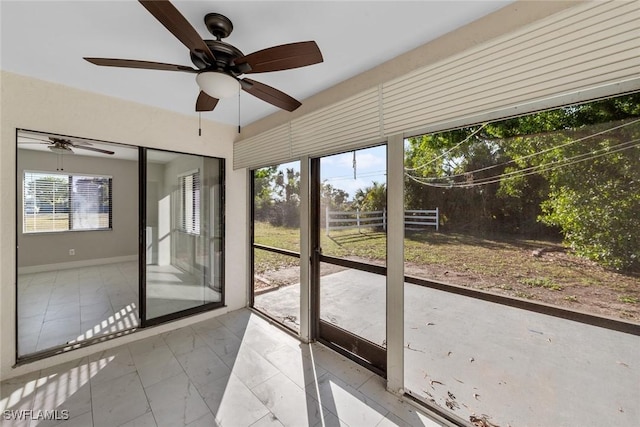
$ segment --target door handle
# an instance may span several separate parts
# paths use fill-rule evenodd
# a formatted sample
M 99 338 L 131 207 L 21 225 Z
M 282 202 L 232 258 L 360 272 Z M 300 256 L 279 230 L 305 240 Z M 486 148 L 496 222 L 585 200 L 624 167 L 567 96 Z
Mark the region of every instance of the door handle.
M 310 260 L 309 261 L 313 263 L 314 257 L 315 256 L 313 255 L 318 256 L 322 255 L 322 248 L 320 247 L 318 247 L 313 250 L 313 254 L 310 256 Z

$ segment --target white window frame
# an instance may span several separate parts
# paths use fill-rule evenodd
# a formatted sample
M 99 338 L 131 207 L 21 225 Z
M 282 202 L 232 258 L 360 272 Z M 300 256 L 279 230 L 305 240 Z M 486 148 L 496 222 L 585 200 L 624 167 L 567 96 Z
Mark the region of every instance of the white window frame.
M 22 182 L 23 186 L 22 193 L 22 206 L 23 234 L 63 233 L 68 232 L 97 231 L 109 231 L 113 229 L 113 196 L 112 192 L 113 186 L 113 177 L 109 175 L 80 173 L 43 171 L 35 170 L 24 170 L 22 176 Z M 41 214 L 41 208 L 33 198 L 27 198 L 27 178 L 37 179 L 45 176 L 52 177 L 64 177 L 68 179 L 68 183 L 69 189 L 66 197 L 67 213 L 69 215 L 66 229 L 27 229 L 27 221 L 28 215 L 36 215 Z M 74 199 L 73 194 L 73 181 L 74 177 L 83 177 L 109 179 L 109 195 L 108 222 L 107 226 L 97 227 L 80 227 L 74 228 L 74 224 L 73 218 L 75 210 L 73 206 Z M 32 206 L 33 210 L 27 214 L 27 206 Z

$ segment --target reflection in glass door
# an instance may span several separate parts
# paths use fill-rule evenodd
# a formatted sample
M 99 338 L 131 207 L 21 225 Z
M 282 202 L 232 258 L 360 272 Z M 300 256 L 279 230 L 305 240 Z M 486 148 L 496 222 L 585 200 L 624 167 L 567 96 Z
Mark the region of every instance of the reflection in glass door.
M 386 145 L 315 159 L 312 163 L 315 190 L 316 194 L 312 203 L 316 216 L 314 235 L 314 266 L 313 270 L 314 290 L 317 300 L 317 334 L 320 340 L 381 374 L 386 371 L 386 220 Z
M 164 318 L 186 310 L 200 311 L 205 306 L 223 303 L 222 287 L 223 267 L 222 255 L 223 247 L 222 198 L 223 160 L 193 155 L 146 149 L 146 208 L 144 236 L 145 243 L 146 271 L 145 306 L 146 320 Z
M 33 131 L 17 130 L 17 194 L 16 231 L 17 253 L 16 291 L 17 305 L 17 357 L 22 360 L 37 359 L 89 344 L 138 327 L 138 241 L 137 237 L 138 199 L 138 151 L 135 147 L 107 142 Z M 74 143 L 73 147 L 53 152 L 50 137 Z

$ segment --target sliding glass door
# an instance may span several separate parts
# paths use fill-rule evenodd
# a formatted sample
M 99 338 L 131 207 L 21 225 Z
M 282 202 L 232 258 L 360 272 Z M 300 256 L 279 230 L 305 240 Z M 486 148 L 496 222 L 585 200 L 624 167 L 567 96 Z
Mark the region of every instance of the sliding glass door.
M 124 332 L 139 326 L 138 213 L 139 188 L 138 183 L 138 149 L 131 146 L 25 130 L 17 130 L 17 197 L 16 226 L 17 258 L 16 287 L 17 309 L 17 359 L 41 357 Z
M 222 261 L 223 241 L 223 229 L 222 190 L 224 170 L 222 159 L 148 149 L 146 153 L 145 180 L 144 251 L 145 258 L 144 273 L 145 278 L 144 305 L 145 320 L 155 323 L 185 312 L 200 311 L 206 306 L 223 305 L 222 289 L 223 269 Z
M 123 334 L 144 326 L 156 324 L 223 305 L 224 195 L 224 159 L 141 148 L 101 141 L 26 130 L 17 130 L 17 269 L 16 273 L 17 325 L 16 359 L 21 360 L 42 358 Z

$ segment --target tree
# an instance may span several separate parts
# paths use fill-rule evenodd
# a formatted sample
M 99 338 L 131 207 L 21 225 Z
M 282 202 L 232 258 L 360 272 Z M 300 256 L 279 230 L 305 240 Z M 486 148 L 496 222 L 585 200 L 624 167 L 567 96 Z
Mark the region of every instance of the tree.
M 526 130 L 534 135 L 526 138 L 511 138 L 508 151 L 509 157 L 526 159 L 517 163 L 517 169 L 534 168 L 541 172 L 533 177 L 545 183 L 537 187 L 540 212 L 537 218 L 541 223 L 561 230 L 565 242 L 578 254 L 619 270 L 640 270 L 640 158 L 639 154 L 640 124 L 636 122 L 640 116 L 640 96 L 636 94 L 565 108 L 512 120 L 509 127 L 503 127 L 507 134 Z M 506 192 L 512 192 L 518 182 L 514 180 L 503 180 L 500 188 Z M 533 151 L 541 154 L 527 157 Z
M 482 133 L 483 128 L 479 126 L 466 128 L 413 138 L 409 138 L 405 156 L 405 208 L 410 209 L 433 209 L 439 206 L 441 213 L 441 219 L 447 222 L 449 229 L 484 231 L 495 231 L 499 222 L 503 227 L 506 223 L 495 213 L 501 211 L 494 206 L 497 201 L 494 196 L 497 188 L 495 183 L 479 186 L 473 185 L 476 181 L 485 179 L 494 173 L 502 171 L 503 152 L 494 139 Z
M 254 173 L 254 218 L 258 221 L 266 221 L 275 226 L 295 227 L 299 226 L 300 182 L 300 174 L 292 168 L 288 168 L 284 171 L 280 170 L 275 166 L 256 170 Z
M 253 174 L 253 180 L 254 192 L 253 196 L 254 202 L 254 216 L 256 221 L 267 221 L 270 215 L 270 211 L 273 203 L 272 196 L 272 182 L 277 171 L 277 167 L 273 166 L 256 170 Z
M 356 191 L 354 198 L 356 207 L 363 211 L 381 211 L 386 208 L 386 184 L 373 181 L 371 186 Z
M 330 210 L 343 210 L 346 204 L 349 197 L 349 194 L 343 190 L 334 187 L 330 184 L 323 182 L 321 185 L 321 204 L 326 207 L 329 207 Z
M 275 201 L 276 215 L 273 219 L 272 224 L 288 227 L 298 227 L 300 218 L 299 205 L 300 207 L 300 173 L 291 168 L 287 168 L 284 172 L 280 170 L 276 175 L 274 188 L 276 193 L 279 197 Z
M 638 199 L 640 192 L 640 94 L 634 94 L 518 117 L 493 123 L 409 139 L 405 154 L 406 176 L 406 207 L 414 209 L 428 209 L 438 206 L 450 230 L 498 231 L 551 236 L 559 234 L 579 254 L 617 269 L 640 270 L 640 203 Z

